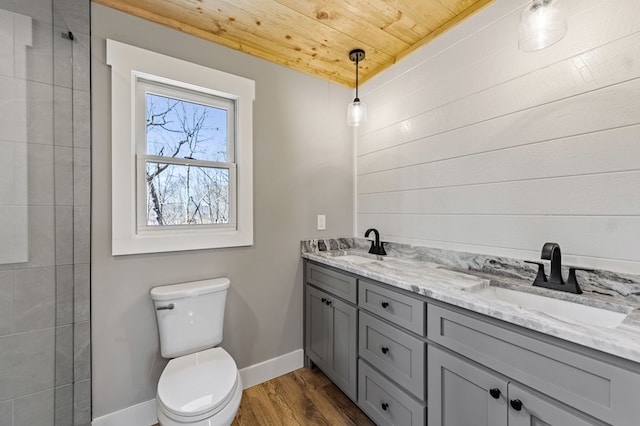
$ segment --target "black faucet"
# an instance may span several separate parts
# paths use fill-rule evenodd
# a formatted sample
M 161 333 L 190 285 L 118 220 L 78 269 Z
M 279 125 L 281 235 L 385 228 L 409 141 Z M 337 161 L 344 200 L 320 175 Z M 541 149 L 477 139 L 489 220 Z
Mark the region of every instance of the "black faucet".
M 375 241 L 371 241 L 371 246 L 368 253 L 376 255 L 385 255 L 387 254 L 384 248 L 384 242 L 380 242 L 379 236 L 379 232 L 374 228 L 369 228 L 364 235 L 366 239 L 372 231 L 375 236 Z
M 576 279 L 576 270 L 583 270 L 591 273 L 593 269 L 588 269 L 576 267 L 569 267 L 569 274 L 567 282 L 565 283 L 562 276 L 562 267 L 560 246 L 556 243 L 547 242 L 543 246 L 541 254 L 541 259 L 551 261 L 550 269 L 550 273 L 548 277 L 545 275 L 543 262 L 525 261 L 525 262 L 538 265 L 538 272 L 536 278 L 534 279 L 533 286 L 541 287 L 556 290 L 569 292 L 577 294 L 582 294 L 582 290 Z

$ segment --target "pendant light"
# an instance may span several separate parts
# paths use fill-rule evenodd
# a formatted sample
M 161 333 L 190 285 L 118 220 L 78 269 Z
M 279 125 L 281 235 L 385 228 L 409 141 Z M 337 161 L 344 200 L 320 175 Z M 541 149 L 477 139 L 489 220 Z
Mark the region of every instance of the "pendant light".
M 352 127 L 356 127 L 365 122 L 367 118 L 366 105 L 361 102 L 358 96 L 358 76 L 359 62 L 365 58 L 365 51 L 361 49 L 354 49 L 349 54 L 350 60 L 356 64 L 355 97 L 354 101 L 348 105 L 347 114 L 347 124 Z
M 567 31 L 566 15 L 560 0 L 534 0 L 521 12 L 518 36 L 518 45 L 519 49 L 527 52 L 536 51 L 551 46 L 563 38 Z

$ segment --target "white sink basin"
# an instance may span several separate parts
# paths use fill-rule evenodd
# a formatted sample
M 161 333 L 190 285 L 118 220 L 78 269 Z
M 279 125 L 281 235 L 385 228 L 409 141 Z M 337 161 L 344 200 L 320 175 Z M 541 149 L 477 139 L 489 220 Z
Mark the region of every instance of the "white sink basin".
M 361 264 L 368 263 L 376 261 L 376 259 L 362 256 L 354 255 L 345 255 L 341 256 L 338 256 L 334 258 L 346 261 L 355 264 Z
M 607 328 L 614 328 L 621 324 L 628 314 L 576 303 L 509 289 L 500 287 L 490 286 L 472 292 L 475 294 L 493 300 L 497 300 L 515 305 L 527 309 L 537 311 L 556 318 L 562 321 L 578 324 L 592 325 Z

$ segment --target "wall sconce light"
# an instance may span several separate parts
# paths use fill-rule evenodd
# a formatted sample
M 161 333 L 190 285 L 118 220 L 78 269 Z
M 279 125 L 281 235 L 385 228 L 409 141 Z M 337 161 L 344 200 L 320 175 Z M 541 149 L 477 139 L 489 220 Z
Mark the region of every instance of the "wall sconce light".
M 566 13 L 558 0 L 532 0 L 531 4 L 524 9 L 521 14 L 518 35 L 518 46 L 520 50 L 530 52 L 546 48 L 556 43 L 563 38 L 567 31 Z
M 365 122 L 367 118 L 366 105 L 361 102 L 358 96 L 358 76 L 359 62 L 365 58 L 365 51 L 361 49 L 354 49 L 349 54 L 350 60 L 356 64 L 355 97 L 354 101 L 348 105 L 347 114 L 347 124 L 352 127 L 356 127 Z

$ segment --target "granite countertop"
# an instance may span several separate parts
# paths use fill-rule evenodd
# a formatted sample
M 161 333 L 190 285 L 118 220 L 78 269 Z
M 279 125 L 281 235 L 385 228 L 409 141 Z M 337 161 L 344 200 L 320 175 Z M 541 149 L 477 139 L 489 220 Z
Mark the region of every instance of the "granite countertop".
M 568 341 L 636 362 L 640 362 L 640 307 L 636 301 L 613 297 L 586 290 L 582 296 L 539 288 L 531 286 L 532 280 L 520 278 L 515 274 L 494 273 L 458 267 L 450 262 L 437 262 L 432 258 L 428 260 L 389 255 L 383 257 L 371 255 L 361 248 L 344 246 L 323 251 L 306 250 L 303 242 L 303 258 L 330 266 L 463 308 Z M 523 308 L 514 304 L 479 295 L 473 292 L 488 286 L 504 287 L 624 313 L 629 314 L 621 324 L 613 328 L 579 323 L 566 317 L 555 317 L 544 312 Z

